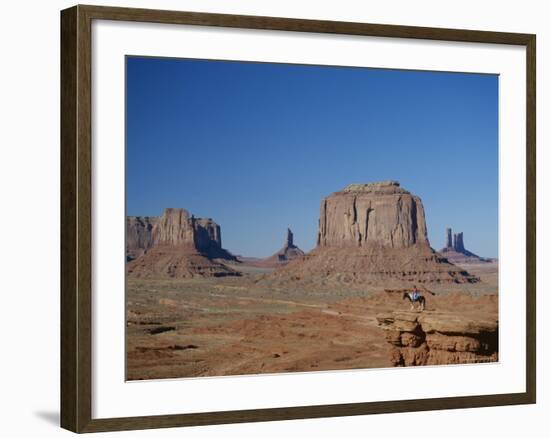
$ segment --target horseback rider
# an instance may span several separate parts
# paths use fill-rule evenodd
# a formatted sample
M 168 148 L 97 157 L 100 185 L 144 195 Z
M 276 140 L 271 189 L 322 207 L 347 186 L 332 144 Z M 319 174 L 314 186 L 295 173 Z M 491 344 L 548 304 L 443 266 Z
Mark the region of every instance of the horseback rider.
M 426 299 L 424 295 L 420 292 L 416 285 L 414 285 L 412 291 L 403 293 L 403 299 L 409 299 L 411 306 L 411 310 L 414 310 L 415 303 L 418 303 L 421 311 L 425 310 L 426 304 Z M 424 287 L 424 291 L 432 295 L 436 295 L 435 293 L 429 290 Z
M 414 284 L 412 293 L 409 294 L 412 302 L 414 303 L 415 302 L 419 300 L 422 295 L 421 294 L 416 285 L 415 286 Z
M 425 310 L 426 300 L 425 298 L 422 294 L 414 284 L 412 291 L 403 293 L 403 299 L 408 299 L 410 302 L 411 306 L 411 310 L 414 310 L 414 303 L 418 303 L 421 311 Z

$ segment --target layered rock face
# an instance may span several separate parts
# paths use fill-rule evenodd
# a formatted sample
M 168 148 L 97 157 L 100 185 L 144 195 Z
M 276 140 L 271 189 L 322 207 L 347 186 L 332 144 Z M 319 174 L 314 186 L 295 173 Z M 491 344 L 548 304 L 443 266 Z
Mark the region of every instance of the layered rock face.
M 463 283 L 480 281 L 462 269 L 450 264 L 431 248 L 428 241 L 424 209 L 420 198 L 401 188 L 398 182 L 388 181 L 379 183 L 361 184 L 352 184 L 322 200 L 317 247 L 304 257 L 288 263 L 285 267 L 273 273 L 271 279 L 266 280 L 274 282 L 292 280 L 294 284 L 309 283 L 314 287 L 330 288 L 341 287 L 356 289 L 368 284 L 379 285 L 399 284 L 412 282 Z
M 127 217 L 126 224 L 126 252 L 127 260 L 131 260 L 143 255 L 146 251 L 152 247 L 154 243 L 152 230 L 156 222 L 156 217 Z
M 324 199 L 321 204 L 318 239 L 318 247 L 340 247 L 351 246 L 358 247 L 373 245 L 391 248 L 407 248 L 417 244 L 429 245 L 423 207 L 420 199 L 402 188 L 396 180 L 387 182 L 366 184 L 351 184 L 341 191 L 335 193 Z
M 156 225 L 153 230 L 153 239 L 156 244 L 179 245 L 184 245 L 195 246 L 195 235 L 196 231 L 192 220 L 187 210 L 180 208 L 176 209 L 172 208 L 167 208 L 157 220 Z
M 156 245 L 187 246 L 213 258 L 222 258 L 227 257 L 231 258 L 229 253 L 222 249 L 221 238 L 221 230 L 219 225 L 209 218 L 196 218 L 184 209 L 167 208 L 160 217 L 127 217 L 127 253 L 131 258 L 133 254 L 140 255 Z
M 378 325 L 384 330 L 386 339 L 393 347 L 391 359 L 393 366 L 433 365 L 477 363 L 498 361 L 498 320 L 496 314 L 488 314 L 481 316 L 477 314 L 433 312 L 391 312 L 377 316 Z
M 438 252 L 450 262 L 456 264 L 486 263 L 490 260 L 481 257 L 465 249 L 463 232 L 456 233 L 452 234 L 452 228 L 446 228 L 446 246 Z M 451 240 L 451 235 L 453 236 L 452 241 Z
M 221 247 L 221 227 L 209 218 L 196 218 L 183 208 L 167 208 L 160 217 L 127 217 L 127 245 L 128 275 L 142 277 L 153 277 L 157 276 L 180 277 L 230 275 L 237 274 L 232 270 L 212 259 L 220 259 L 235 260 L 233 256 Z

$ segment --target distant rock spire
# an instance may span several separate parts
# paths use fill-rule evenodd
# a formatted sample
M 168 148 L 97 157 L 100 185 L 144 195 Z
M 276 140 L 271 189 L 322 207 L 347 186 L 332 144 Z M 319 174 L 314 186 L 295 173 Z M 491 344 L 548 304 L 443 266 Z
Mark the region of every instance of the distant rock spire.
M 304 256 L 304 252 L 294 244 L 293 238 L 293 234 L 289 227 L 287 229 L 284 245 L 281 249 L 271 256 L 267 258 L 259 260 L 256 262 L 254 262 L 254 266 L 263 267 L 277 267 L 287 263 L 297 258 L 300 258 Z
M 451 228 L 446 228 L 446 245 L 439 252 L 452 263 L 471 263 L 490 262 L 490 260 L 478 256 L 465 248 L 464 241 L 464 232 L 454 233 L 453 235 Z
M 455 246 L 455 250 L 459 252 L 464 252 L 465 250 L 463 239 L 463 232 L 459 232 L 461 233 L 457 233 L 456 237 Z
M 453 247 L 452 240 L 452 229 L 450 228 L 446 228 L 446 241 L 445 248 L 451 248 Z
M 453 236 L 453 242 L 452 249 L 453 249 L 458 252 L 464 252 L 465 250 L 463 239 L 463 232 L 458 232 L 460 233 L 455 233 Z
M 286 248 L 290 248 L 294 247 L 293 238 L 293 234 L 289 227 L 288 229 L 287 227 L 287 232 L 286 239 L 284 247 Z

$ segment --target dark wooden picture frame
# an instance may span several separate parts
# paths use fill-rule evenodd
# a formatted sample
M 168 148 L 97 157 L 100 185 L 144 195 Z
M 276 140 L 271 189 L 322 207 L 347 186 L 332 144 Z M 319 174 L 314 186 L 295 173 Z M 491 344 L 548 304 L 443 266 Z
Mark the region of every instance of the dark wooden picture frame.
M 79 6 L 61 11 L 61 426 L 75 432 L 90 432 L 265 421 L 448 409 L 536 403 L 536 242 L 536 168 L 535 142 L 536 80 L 535 73 L 536 35 L 526 34 L 432 28 L 265 17 L 88 6 Z M 304 32 L 499 44 L 517 45 L 526 47 L 526 142 L 527 162 L 526 311 L 526 392 L 520 393 L 342 404 L 136 417 L 92 419 L 92 306 L 91 269 L 92 225 L 91 86 L 91 26 L 93 20 L 110 20 Z

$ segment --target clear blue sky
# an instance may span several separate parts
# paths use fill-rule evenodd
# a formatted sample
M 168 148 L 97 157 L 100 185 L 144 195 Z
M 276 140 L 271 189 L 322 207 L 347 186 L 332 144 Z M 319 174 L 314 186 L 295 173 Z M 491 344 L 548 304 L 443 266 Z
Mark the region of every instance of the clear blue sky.
M 307 251 L 315 246 L 321 199 L 349 184 L 394 179 L 424 201 L 431 246 L 439 250 L 443 245 L 445 228 L 450 225 L 456 231 L 464 231 L 465 247 L 482 256 L 498 256 L 498 76 L 485 75 L 356 68 L 128 57 L 127 65 L 127 214 L 158 216 L 165 207 L 184 207 L 198 217 L 211 217 L 221 225 L 223 246 L 234 253 L 250 256 L 269 256 L 282 246 L 287 226 L 294 231 L 296 244 Z

